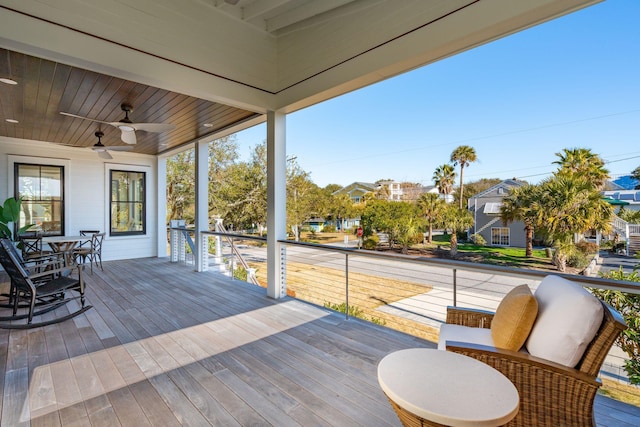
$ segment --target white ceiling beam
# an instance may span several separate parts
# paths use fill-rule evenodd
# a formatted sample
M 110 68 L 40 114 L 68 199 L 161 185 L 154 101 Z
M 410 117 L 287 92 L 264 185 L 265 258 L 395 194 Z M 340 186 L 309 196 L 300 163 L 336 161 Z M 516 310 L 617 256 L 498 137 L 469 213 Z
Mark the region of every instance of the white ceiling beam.
M 324 0 L 311 2 L 278 15 L 266 21 L 266 29 L 268 32 L 272 32 L 296 23 L 302 21 L 352 2 L 354 0 Z
M 242 8 L 242 16 L 245 21 L 252 21 L 250 20 L 260 19 L 274 10 L 290 2 L 292 0 L 264 0 L 260 1 L 254 1 L 248 4 Z

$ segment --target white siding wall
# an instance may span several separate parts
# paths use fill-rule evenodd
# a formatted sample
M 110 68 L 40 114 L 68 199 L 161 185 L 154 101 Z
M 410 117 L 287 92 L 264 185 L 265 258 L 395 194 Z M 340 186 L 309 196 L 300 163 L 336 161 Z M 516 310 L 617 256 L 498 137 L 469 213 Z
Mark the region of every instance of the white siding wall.
M 81 229 L 99 229 L 106 232 L 103 248 L 103 260 L 134 258 L 157 256 L 157 232 L 158 228 L 157 207 L 157 162 L 155 156 L 150 156 L 117 152 L 111 154 L 115 159 L 107 160 L 100 159 L 93 151 L 86 149 L 60 147 L 52 144 L 0 137 L 0 201 L 14 195 L 13 163 L 18 162 L 63 165 L 65 169 L 65 235 L 77 235 Z M 109 169 L 146 172 L 146 190 L 147 213 L 146 236 L 126 236 L 110 237 L 109 232 Z

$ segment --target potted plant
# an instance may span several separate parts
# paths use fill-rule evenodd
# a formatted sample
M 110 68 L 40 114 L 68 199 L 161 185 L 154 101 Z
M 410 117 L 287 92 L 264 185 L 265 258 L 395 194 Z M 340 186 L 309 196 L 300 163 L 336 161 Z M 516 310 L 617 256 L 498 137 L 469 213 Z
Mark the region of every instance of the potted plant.
M 6 199 L 0 209 L 0 238 L 7 238 L 13 241 L 18 241 L 18 236 L 28 230 L 34 224 L 29 224 L 22 227 L 14 233 L 15 229 L 20 217 L 21 204 L 22 200 L 11 197 Z

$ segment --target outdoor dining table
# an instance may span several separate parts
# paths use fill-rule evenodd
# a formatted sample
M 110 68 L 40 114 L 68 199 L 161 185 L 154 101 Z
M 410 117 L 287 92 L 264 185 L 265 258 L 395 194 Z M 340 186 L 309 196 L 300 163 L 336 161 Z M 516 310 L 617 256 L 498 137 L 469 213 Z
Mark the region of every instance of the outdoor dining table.
M 73 249 L 77 247 L 79 243 L 91 241 L 91 236 L 83 236 L 77 235 L 75 236 L 44 236 L 42 239 L 43 244 L 47 243 L 54 252 L 64 253 L 66 264 L 71 266 L 74 262 L 73 257 Z

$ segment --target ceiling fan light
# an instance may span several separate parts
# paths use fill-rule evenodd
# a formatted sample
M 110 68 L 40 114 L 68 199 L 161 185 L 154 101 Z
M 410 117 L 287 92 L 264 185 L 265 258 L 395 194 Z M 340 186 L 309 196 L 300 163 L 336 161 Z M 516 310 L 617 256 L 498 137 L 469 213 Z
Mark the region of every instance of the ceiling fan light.
M 121 125 L 117 125 L 117 126 L 121 131 L 130 132 L 135 131 L 135 128 L 129 125 L 123 124 Z

